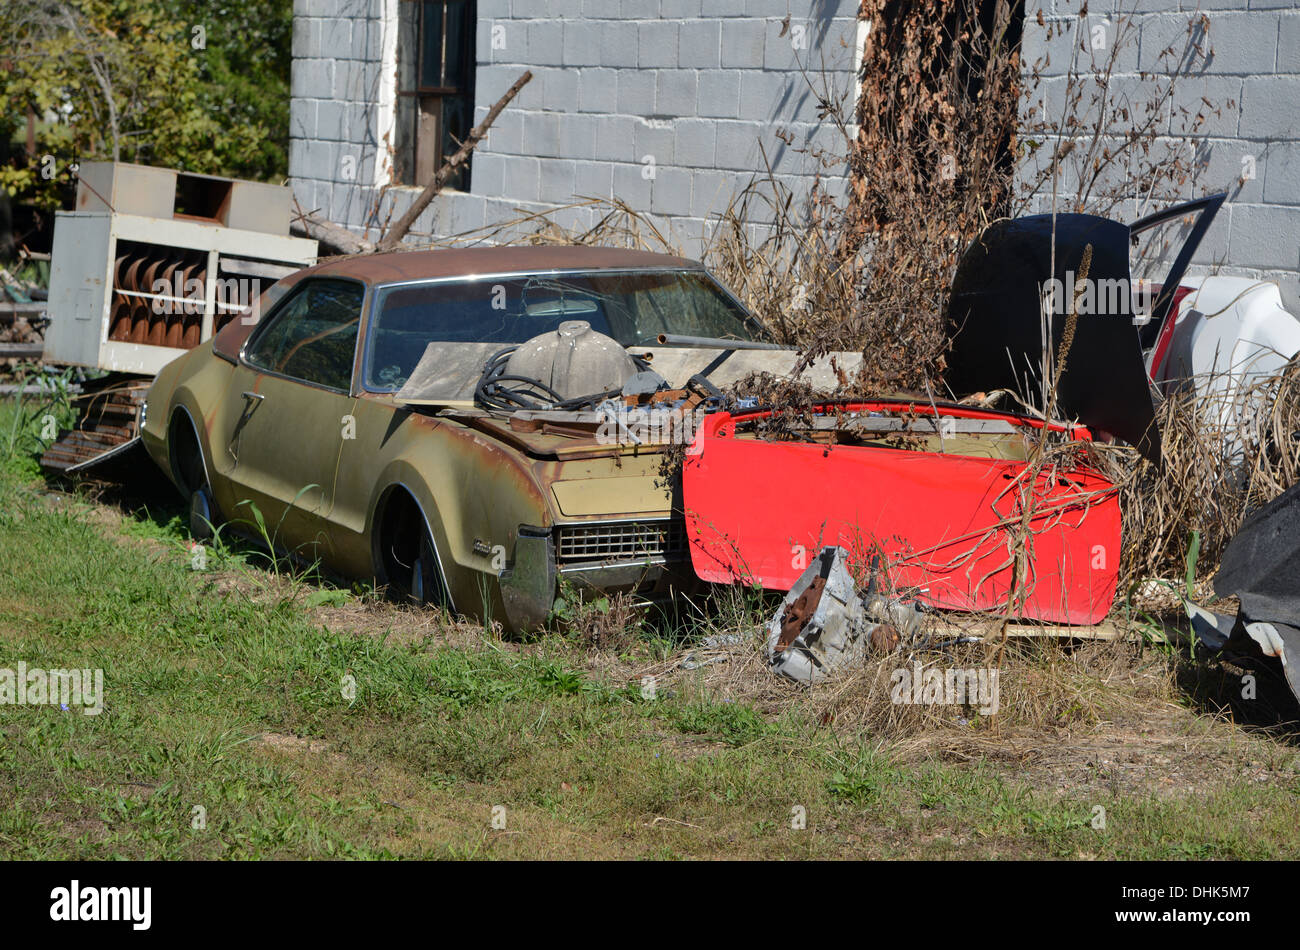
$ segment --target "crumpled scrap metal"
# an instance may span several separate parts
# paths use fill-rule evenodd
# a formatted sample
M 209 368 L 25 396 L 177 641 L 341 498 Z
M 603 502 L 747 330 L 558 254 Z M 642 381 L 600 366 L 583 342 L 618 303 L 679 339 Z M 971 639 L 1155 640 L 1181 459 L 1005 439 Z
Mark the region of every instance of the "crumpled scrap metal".
M 919 605 L 888 599 L 878 593 L 874 571 L 866 593 L 861 594 L 847 566 L 849 551 L 837 545 L 823 548 L 791 588 L 767 628 L 765 658 L 775 673 L 799 682 L 814 683 L 862 659 L 868 644 L 876 651 L 891 652 L 920 632 L 924 614 Z
M 1262 654 L 1279 660 L 1291 691 L 1300 700 L 1300 485 L 1295 485 L 1248 517 L 1226 548 L 1212 585 L 1219 596 L 1236 595 L 1241 603 L 1236 617 L 1216 613 L 1185 600 L 1185 606 L 1198 642 L 1216 653 L 1224 648 Z

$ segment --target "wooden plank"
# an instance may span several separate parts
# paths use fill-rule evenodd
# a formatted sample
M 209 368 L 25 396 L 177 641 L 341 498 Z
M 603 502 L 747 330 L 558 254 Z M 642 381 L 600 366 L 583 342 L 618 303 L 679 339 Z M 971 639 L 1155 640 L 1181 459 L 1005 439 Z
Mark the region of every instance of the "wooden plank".
M 1170 629 L 1160 632 L 1148 629 L 1140 634 L 1138 630 L 1122 631 L 1109 620 L 1096 625 L 1043 625 L 1012 622 L 1007 625 L 1008 639 L 1070 639 L 1104 641 L 1113 641 L 1123 639 L 1137 640 L 1145 638 L 1149 641 L 1165 643 L 1171 642 Z M 961 636 L 979 636 L 989 641 L 996 640 L 1001 636 L 1001 621 L 977 621 L 968 625 L 942 624 L 934 630 L 935 635 L 942 638 L 949 638 Z
M 45 313 L 48 309 L 48 301 L 16 302 L 0 301 L 0 315 L 16 315 L 39 314 Z
M 39 359 L 43 357 L 44 349 L 44 342 L 34 343 L 0 343 L 0 358 Z

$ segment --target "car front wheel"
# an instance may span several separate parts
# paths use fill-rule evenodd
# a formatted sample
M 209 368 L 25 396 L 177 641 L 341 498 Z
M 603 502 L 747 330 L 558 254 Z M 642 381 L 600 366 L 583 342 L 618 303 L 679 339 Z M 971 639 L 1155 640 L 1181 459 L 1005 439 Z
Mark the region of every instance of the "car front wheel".
M 386 506 L 380 537 L 380 550 L 385 577 L 391 595 L 397 599 L 422 605 L 445 606 L 448 600 L 435 548 L 422 512 L 412 499 L 402 492 Z
M 189 510 L 189 527 L 191 535 L 195 540 L 204 541 L 210 540 L 214 536 L 215 510 L 215 504 L 211 496 L 208 486 L 205 484 L 191 492 Z

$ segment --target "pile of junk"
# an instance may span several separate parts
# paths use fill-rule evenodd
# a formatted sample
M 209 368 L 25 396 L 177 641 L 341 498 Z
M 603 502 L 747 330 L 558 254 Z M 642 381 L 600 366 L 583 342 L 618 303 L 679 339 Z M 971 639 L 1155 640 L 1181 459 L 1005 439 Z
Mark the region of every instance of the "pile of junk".
M 857 402 L 831 399 L 794 408 L 735 407 L 706 415 L 682 464 L 682 492 L 692 566 L 703 580 L 789 591 L 766 629 L 766 659 L 775 672 L 799 682 L 816 682 L 861 658 L 864 651 L 918 643 L 927 613 L 967 612 L 1069 636 L 1076 625 L 1100 625 L 1112 609 L 1119 577 L 1121 524 L 1118 490 L 1095 461 L 1101 443 L 1125 442 L 1159 466 L 1162 438 L 1155 421 L 1157 400 L 1192 386 L 1223 420 L 1259 410 L 1250 396 L 1254 382 L 1283 370 L 1300 352 L 1300 321 L 1284 307 L 1277 284 L 1238 277 L 1186 277 L 1186 270 L 1226 195 L 1218 194 L 1179 205 L 1129 224 L 1087 214 L 1036 215 L 996 221 L 965 251 L 952 282 L 949 307 L 948 399 L 910 396 Z M 1213 584 L 1219 596 L 1237 595 L 1241 611 L 1231 618 L 1185 603 L 1200 647 L 1272 658 L 1280 663 L 1293 693 L 1300 697 L 1300 485 L 1254 513 L 1231 544 Z M 1172 230 L 1183 238 L 1161 282 L 1133 280 L 1129 251 L 1143 236 Z M 1069 354 L 1056 368 L 1054 390 L 1043 386 L 1044 352 Z M 1017 412 L 991 408 L 993 394 L 1012 394 Z

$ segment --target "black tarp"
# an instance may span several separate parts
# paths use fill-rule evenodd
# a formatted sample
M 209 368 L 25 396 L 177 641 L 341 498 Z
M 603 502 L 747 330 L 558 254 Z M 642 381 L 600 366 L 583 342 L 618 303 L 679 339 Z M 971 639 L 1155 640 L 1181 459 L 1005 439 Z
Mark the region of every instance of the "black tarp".
M 1280 661 L 1290 690 L 1300 701 L 1300 485 L 1296 485 L 1268 504 L 1251 513 L 1225 549 L 1213 586 L 1219 597 L 1236 596 L 1240 603 L 1236 617 L 1212 612 L 1190 602 L 1184 602 L 1197 641 L 1214 652 L 1225 649 L 1251 656 L 1267 655 Z
M 1296 485 L 1250 515 L 1225 549 L 1213 586 L 1219 596 L 1236 595 L 1240 602 L 1238 622 L 1248 633 L 1254 624 L 1271 624 L 1284 648 L 1283 666 L 1293 693 L 1300 699 L 1300 485 Z

